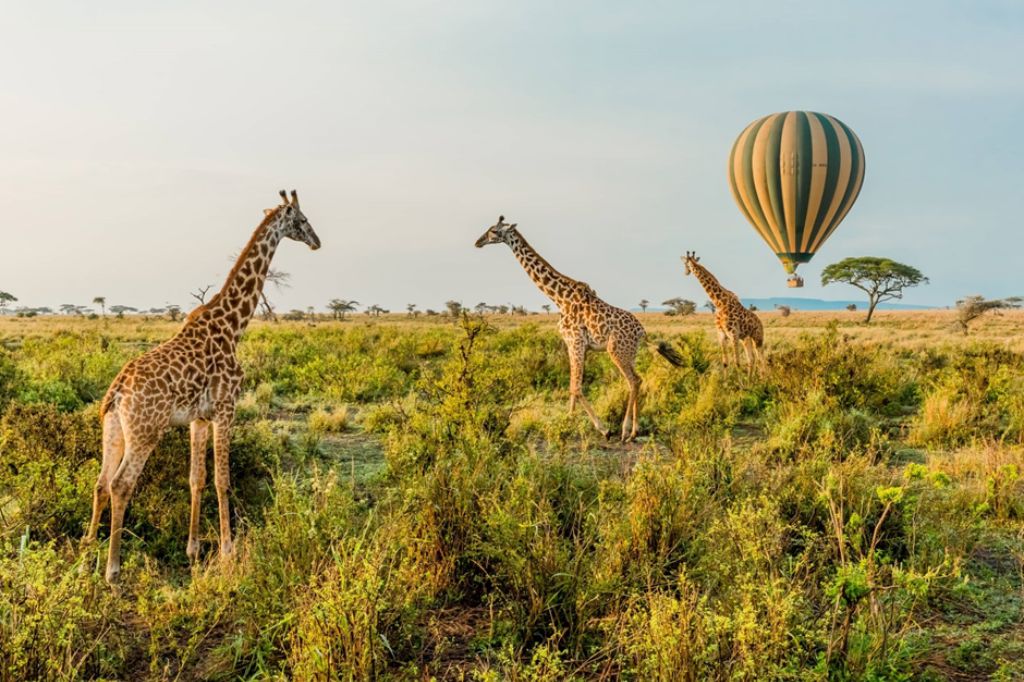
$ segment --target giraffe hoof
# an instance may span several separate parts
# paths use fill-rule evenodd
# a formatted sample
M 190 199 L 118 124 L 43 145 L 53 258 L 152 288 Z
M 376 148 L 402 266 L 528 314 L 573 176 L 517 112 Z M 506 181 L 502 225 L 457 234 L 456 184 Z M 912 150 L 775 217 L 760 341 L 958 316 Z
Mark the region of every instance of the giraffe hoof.
M 108 584 L 112 586 L 116 586 L 119 582 L 120 576 L 120 567 L 119 566 L 115 567 L 107 567 L 105 575 L 105 579 Z
M 189 561 L 193 563 L 197 561 L 199 557 L 200 549 L 198 541 L 193 540 L 189 542 L 186 550 L 186 554 L 189 560 Z

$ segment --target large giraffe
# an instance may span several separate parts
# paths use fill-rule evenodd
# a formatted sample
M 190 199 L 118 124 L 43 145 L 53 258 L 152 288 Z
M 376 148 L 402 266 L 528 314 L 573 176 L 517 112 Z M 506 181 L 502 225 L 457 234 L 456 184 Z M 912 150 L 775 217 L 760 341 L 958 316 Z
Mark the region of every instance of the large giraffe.
M 517 224 L 506 224 L 501 215 L 497 223 L 489 228 L 475 243 L 476 247 L 499 243 L 507 244 L 529 276 L 543 293 L 555 303 L 560 311 L 559 332 L 567 347 L 570 365 L 570 394 L 569 411 L 573 412 L 577 399 L 594 425 L 606 438 L 610 435 L 583 394 L 582 387 L 585 356 L 589 349 L 606 350 L 628 384 L 630 393 L 626 406 L 620 437 L 623 442 L 635 438 L 638 428 L 638 401 L 641 381 L 635 369 L 635 356 L 647 333 L 636 316 L 627 311 L 610 305 L 598 297 L 591 286 L 561 274 L 533 249 L 517 230 Z M 673 364 L 679 366 L 683 359 L 665 343 L 659 343 L 656 350 Z
M 229 436 L 243 374 L 236 357 L 236 345 L 256 309 L 270 262 L 283 237 L 303 242 L 316 251 L 321 243 L 299 206 L 296 192 L 292 190 L 291 201 L 282 189 L 282 204 L 265 212 L 265 216 L 237 260 L 220 292 L 188 315 L 181 330 L 174 337 L 126 364 L 112 383 L 101 404 L 100 413 L 103 429 L 103 456 L 101 470 L 95 486 L 92 517 L 83 545 L 94 543 L 102 512 L 110 501 L 111 527 L 106 580 L 115 583 L 120 573 L 120 545 L 124 512 L 147 458 L 168 426 L 189 424 L 191 439 L 191 461 L 190 470 L 191 508 L 187 553 L 190 559 L 198 557 L 198 529 L 201 494 L 206 480 L 206 455 L 211 424 L 214 443 L 215 485 L 218 499 L 221 556 L 233 553 L 227 495 L 229 483 Z
M 749 367 L 749 372 L 753 372 L 756 360 L 763 368 L 764 362 L 763 346 L 764 342 L 763 326 L 759 318 L 751 311 L 747 309 L 733 292 L 725 288 L 709 270 L 699 263 L 700 258 L 693 252 L 688 252 L 683 259 L 686 275 L 694 274 L 715 307 L 715 320 L 723 356 L 723 368 L 728 366 L 728 341 L 732 342 L 736 363 L 739 367 L 739 345 L 743 344 Z

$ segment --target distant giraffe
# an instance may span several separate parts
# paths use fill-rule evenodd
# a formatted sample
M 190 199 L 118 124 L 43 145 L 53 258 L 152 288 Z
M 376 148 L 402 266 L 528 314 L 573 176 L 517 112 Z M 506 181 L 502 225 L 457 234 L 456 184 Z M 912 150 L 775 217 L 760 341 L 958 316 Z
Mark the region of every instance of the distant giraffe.
M 755 359 L 763 367 L 765 361 L 763 351 L 764 335 L 762 322 L 754 313 L 746 308 L 735 294 L 720 284 L 707 268 L 699 264 L 699 259 L 694 252 L 688 252 L 683 259 L 687 276 L 693 273 L 715 306 L 715 320 L 723 356 L 723 367 L 728 367 L 728 341 L 732 342 L 736 363 L 739 367 L 739 345 L 743 344 L 750 372 L 755 369 Z
M 566 276 L 556 270 L 528 244 L 513 224 L 507 224 L 501 215 L 497 223 L 489 228 L 475 243 L 478 248 L 491 244 L 506 243 L 535 284 L 557 305 L 560 311 L 559 332 L 567 347 L 570 365 L 570 414 L 578 400 L 596 428 L 606 437 L 610 435 L 583 394 L 582 387 L 585 356 L 589 349 L 606 350 L 628 384 L 630 392 L 622 424 L 620 437 L 623 442 L 635 438 L 638 430 L 638 401 L 641 381 L 635 369 L 635 359 L 638 348 L 645 339 L 646 333 L 636 316 L 625 310 L 612 306 L 600 299 L 589 285 Z M 682 358 L 664 342 L 657 346 L 657 351 L 673 364 L 679 366 Z
M 221 556 L 233 553 L 228 506 L 230 432 L 243 375 L 236 357 L 236 345 L 256 309 L 270 262 L 283 237 L 303 242 L 316 251 L 321 242 L 299 207 L 296 191 L 292 190 L 290 202 L 282 189 L 283 204 L 268 210 L 236 262 L 219 294 L 189 313 L 181 330 L 174 337 L 126 364 L 113 382 L 100 405 L 103 432 L 103 456 L 101 470 L 95 486 L 92 517 L 82 544 L 90 545 L 96 538 L 100 518 L 109 500 L 111 511 L 111 528 L 106 579 L 113 584 L 120 575 L 120 545 L 124 512 L 147 459 L 168 426 L 190 424 L 191 446 L 190 486 L 191 490 L 191 510 L 187 553 L 190 559 L 198 557 L 198 529 L 201 494 L 206 481 L 206 453 L 211 423 L 213 433 L 216 488 L 219 508 Z

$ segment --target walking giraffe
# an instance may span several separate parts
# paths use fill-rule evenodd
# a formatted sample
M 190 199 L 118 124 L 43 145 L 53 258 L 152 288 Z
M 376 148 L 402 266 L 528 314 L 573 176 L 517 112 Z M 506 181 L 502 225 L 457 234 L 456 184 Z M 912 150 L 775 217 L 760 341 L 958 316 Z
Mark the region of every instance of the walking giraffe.
M 181 330 L 174 337 L 126 364 L 112 383 L 101 404 L 100 413 L 103 430 L 103 456 L 101 470 L 95 486 L 92 519 L 82 543 L 87 546 L 95 541 L 101 515 L 109 501 L 111 509 L 111 527 L 106 580 L 115 583 L 120 574 L 120 546 L 125 510 L 147 459 L 168 426 L 189 424 L 191 440 L 190 478 L 191 508 L 187 556 L 194 560 L 198 555 L 198 530 L 201 495 L 206 481 L 206 454 L 211 424 L 214 443 L 215 483 L 219 508 L 221 557 L 233 553 L 228 506 L 230 432 L 243 375 L 236 356 L 236 346 L 257 306 L 269 265 L 282 238 L 303 242 L 316 251 L 321 243 L 299 206 L 296 192 L 292 190 L 291 201 L 282 189 L 282 204 L 265 212 L 265 216 L 237 260 L 220 292 L 188 315 Z
M 489 228 L 475 243 L 477 248 L 496 243 L 506 243 L 529 276 L 542 292 L 556 304 L 561 314 L 558 329 L 568 351 L 570 367 L 570 390 L 569 411 L 573 413 L 577 399 L 594 425 L 607 439 L 610 435 L 583 394 L 582 387 L 585 357 L 588 350 L 606 350 L 628 384 L 629 392 L 620 437 L 623 442 L 635 438 L 638 430 L 638 401 L 641 381 L 635 369 L 636 352 L 647 334 L 639 321 L 631 312 L 612 306 L 600 299 L 589 285 L 566 276 L 556 270 L 528 244 L 513 224 L 506 223 L 501 215 L 497 223 Z M 656 350 L 673 365 L 680 366 L 682 358 L 665 343 L 659 343 Z
M 749 367 L 748 372 L 753 373 L 756 361 L 763 367 L 765 361 L 763 351 L 764 335 L 762 322 L 754 313 L 746 308 L 735 294 L 721 285 L 717 279 L 701 264 L 694 252 L 688 252 L 684 258 L 685 274 L 695 276 L 715 306 L 715 321 L 723 356 L 723 367 L 728 367 L 728 341 L 732 341 L 736 365 L 739 366 L 739 345 L 743 344 Z

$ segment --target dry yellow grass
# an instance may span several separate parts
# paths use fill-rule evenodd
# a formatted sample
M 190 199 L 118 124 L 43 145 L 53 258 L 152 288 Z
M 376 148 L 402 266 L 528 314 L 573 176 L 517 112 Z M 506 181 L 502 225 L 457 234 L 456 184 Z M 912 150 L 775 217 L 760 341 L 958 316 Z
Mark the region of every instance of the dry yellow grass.
M 851 341 L 889 344 L 898 347 L 919 348 L 937 345 L 960 345 L 978 340 L 993 342 L 1015 351 L 1024 351 L 1024 311 L 1011 311 L 988 315 L 972 324 L 970 334 L 966 336 L 955 329 L 955 310 L 928 310 L 924 311 L 879 311 L 870 325 L 863 324 L 864 312 L 833 311 L 795 312 L 785 318 L 775 310 L 757 313 L 765 325 L 767 346 L 797 338 L 802 334 L 819 332 L 834 322 Z M 115 334 L 122 340 L 150 341 L 171 336 L 182 324 L 165 319 L 136 317 L 91 319 L 76 317 L 52 316 L 32 318 L 0 317 L 0 340 L 50 336 L 59 331 L 97 331 Z M 420 327 L 451 324 L 450 318 L 443 316 L 418 316 L 414 318 L 404 314 L 391 314 L 373 318 L 358 314 L 339 322 L 324 316 L 313 322 L 269 322 L 254 320 L 249 328 L 256 329 L 269 325 L 280 328 L 304 329 L 314 325 L 338 325 L 353 326 L 398 325 L 406 327 Z M 706 312 L 686 317 L 672 317 L 652 312 L 637 315 L 651 333 L 673 334 L 704 330 L 711 338 L 715 335 L 713 317 Z M 487 315 L 487 321 L 500 329 L 528 323 L 553 328 L 557 323 L 558 313 L 522 315 Z

